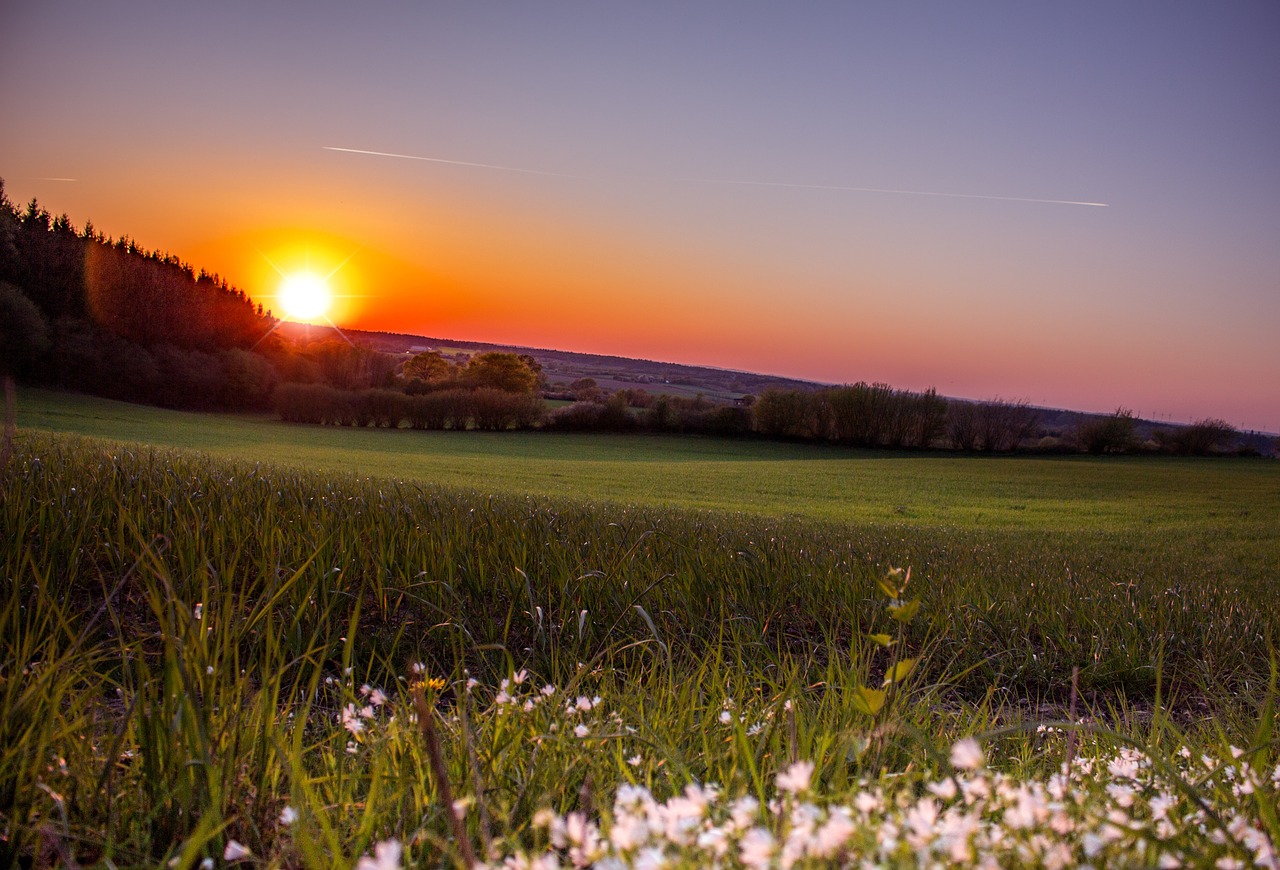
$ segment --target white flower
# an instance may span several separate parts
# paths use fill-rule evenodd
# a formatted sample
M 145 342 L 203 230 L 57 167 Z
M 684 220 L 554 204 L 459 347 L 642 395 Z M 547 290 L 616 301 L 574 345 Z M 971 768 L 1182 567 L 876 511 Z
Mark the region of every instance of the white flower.
M 954 780 L 949 778 L 938 782 L 931 782 L 926 785 L 927 790 L 934 795 L 944 800 L 951 800 L 957 795 L 958 791 Z
M 638 767 L 643 763 L 643 759 L 641 755 L 636 754 L 627 759 L 628 764 L 633 767 Z
M 723 724 L 729 724 L 732 720 L 732 714 L 727 710 L 723 710 L 719 715 L 719 721 Z
M 863 791 L 858 793 L 854 800 L 854 806 L 862 815 L 868 815 L 881 809 L 882 805 L 881 799 L 878 795 Z
M 250 850 L 237 841 L 233 839 L 227 842 L 224 851 L 224 860 L 230 862 L 238 861 L 252 857 Z
M 286 826 L 293 824 L 298 820 L 299 815 L 296 809 L 291 806 L 286 806 L 281 812 L 279 819 L 279 824 Z
M 808 790 L 814 769 L 814 764 L 809 761 L 800 761 L 791 765 L 787 770 L 780 772 L 777 778 L 777 787 L 780 791 L 797 794 Z
M 364 723 L 354 705 L 349 703 L 344 708 L 341 714 L 341 720 L 344 728 L 350 732 L 353 736 L 359 735 L 364 729 Z
M 743 836 L 739 844 L 741 862 L 749 868 L 766 868 L 770 866 L 772 858 L 775 852 L 775 842 L 771 833 L 766 829 L 759 827 L 754 827 Z
M 400 862 L 402 851 L 402 847 L 398 840 L 392 839 L 374 844 L 374 859 L 366 856 L 360 858 L 356 865 L 355 870 L 400 870 Z
M 575 727 L 574 732 L 575 736 L 579 738 L 585 738 L 589 733 L 589 728 L 582 724 L 580 724 Z
M 957 768 L 969 770 L 981 768 L 985 763 L 985 756 L 977 740 L 970 738 L 964 738 L 953 745 L 950 757 L 951 764 Z
M 856 831 L 856 827 L 845 809 L 837 808 L 829 817 L 825 823 L 815 832 L 810 848 L 811 855 L 821 858 L 829 858 L 834 857 Z

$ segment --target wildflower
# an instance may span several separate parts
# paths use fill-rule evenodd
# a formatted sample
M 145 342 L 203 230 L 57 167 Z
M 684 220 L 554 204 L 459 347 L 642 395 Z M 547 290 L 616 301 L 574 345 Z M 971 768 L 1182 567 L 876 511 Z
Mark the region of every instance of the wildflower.
M 582 724 L 580 724 L 575 727 L 574 732 L 575 736 L 579 738 L 584 738 L 588 736 L 589 732 L 589 728 Z
M 786 770 L 780 773 L 777 778 L 777 788 L 781 791 L 793 794 L 798 794 L 808 790 L 814 769 L 814 764 L 809 761 L 801 761 L 793 764 Z
M 648 841 L 649 833 L 648 825 L 643 817 L 637 815 L 623 814 L 615 822 L 609 834 L 609 839 L 617 850 L 625 852 L 631 851 L 643 845 Z
M 862 815 L 869 815 L 880 810 L 882 806 L 882 800 L 878 795 L 863 791 L 859 793 L 854 799 L 854 806 Z
M 369 695 L 368 699 L 371 705 L 375 707 L 379 707 L 385 705 L 388 699 L 384 692 L 380 689 L 375 688 Z
M 980 746 L 974 738 L 964 738 L 953 745 L 950 757 L 951 764 L 957 768 L 967 770 L 974 770 L 982 767 L 985 763 L 985 757 Z
M 360 858 L 356 865 L 355 870 L 400 870 L 400 863 L 402 852 L 402 847 L 398 840 L 392 839 L 379 842 L 374 846 L 374 857 L 370 858 L 366 856 Z
M 227 842 L 224 851 L 224 860 L 230 862 L 251 858 L 252 854 L 248 848 L 244 846 L 236 840 L 232 839 Z
M 766 829 L 759 827 L 754 827 L 744 835 L 739 844 L 741 862 L 749 868 L 766 868 L 770 866 L 775 850 L 775 842 L 771 833 Z
M 279 819 L 280 824 L 286 826 L 291 825 L 297 821 L 299 816 L 297 810 L 292 807 L 287 805 L 281 812 Z
M 958 791 L 954 779 L 947 779 L 940 782 L 934 782 L 928 783 L 926 787 L 929 792 L 938 797 L 944 800 L 952 800 L 956 795 Z
M 824 824 L 817 829 L 810 847 L 810 852 L 814 857 L 823 858 L 830 858 L 836 855 L 855 832 L 856 828 L 846 809 L 837 808 L 828 818 Z
M 636 754 L 627 759 L 627 764 L 633 767 L 637 767 L 641 765 L 643 761 L 642 755 Z
M 203 608 L 203 603 L 196 603 L 193 608 L 193 613 L 194 619 L 198 621 L 202 620 Z
M 723 710 L 719 715 L 719 719 L 720 723 L 724 724 L 728 724 L 732 722 L 732 716 L 731 712 L 727 710 Z
M 416 676 L 420 676 L 426 672 L 426 667 L 425 663 L 419 661 L 411 664 L 410 669 L 411 673 Z
M 354 705 L 349 703 L 344 708 L 341 715 L 341 720 L 344 728 L 350 732 L 353 736 L 358 736 L 364 729 L 365 725 Z

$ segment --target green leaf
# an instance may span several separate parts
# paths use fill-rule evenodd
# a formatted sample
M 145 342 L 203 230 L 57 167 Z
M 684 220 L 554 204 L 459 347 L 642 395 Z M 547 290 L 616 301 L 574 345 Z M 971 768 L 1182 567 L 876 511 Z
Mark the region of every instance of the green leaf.
M 902 683 L 914 670 L 919 661 L 919 658 L 902 659 L 895 663 L 886 674 L 883 685 L 887 686 L 894 683 Z
M 868 639 L 877 645 L 883 648 L 887 648 L 891 646 L 896 642 L 890 635 L 881 633 L 879 634 L 867 634 Z
M 888 608 L 889 613 L 892 618 L 904 624 L 909 623 L 919 609 L 920 605 L 920 598 L 915 598 L 910 601 L 902 604 L 894 605 L 890 605 Z
M 872 689 L 857 683 L 854 688 L 853 699 L 854 708 L 860 712 L 870 716 L 876 716 L 883 706 L 885 699 L 885 691 Z
M 881 592 L 889 599 L 896 599 L 899 594 L 899 589 L 890 583 L 885 579 L 878 579 L 877 585 Z

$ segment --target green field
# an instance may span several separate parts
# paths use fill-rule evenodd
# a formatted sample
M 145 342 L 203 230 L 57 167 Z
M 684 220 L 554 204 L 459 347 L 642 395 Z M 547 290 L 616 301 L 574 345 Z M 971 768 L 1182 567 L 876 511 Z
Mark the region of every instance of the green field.
M 612 857 L 629 867 L 664 856 L 668 866 L 704 867 L 727 842 L 729 866 L 781 866 L 748 862 L 749 849 L 790 845 L 802 866 L 921 866 L 961 852 L 1007 866 L 1144 865 L 1266 859 L 1279 835 L 1280 747 L 1274 735 L 1276 649 L 1280 647 L 1280 464 L 1264 460 L 980 458 L 859 452 L 802 445 L 673 437 L 411 432 L 288 426 L 264 416 L 198 416 L 34 390 L 21 394 L 18 451 L 0 481 L 0 862 L 196 867 L 204 858 L 233 860 L 242 844 L 265 866 L 348 867 L 377 843 L 402 843 L 411 866 L 466 866 L 469 849 L 494 859 L 553 854 L 561 866 Z M 653 800 L 649 820 L 690 813 L 693 787 L 698 840 L 679 831 L 624 835 L 589 846 L 582 824 L 623 831 L 634 808 L 611 800 Z M 921 820 L 940 810 L 973 814 L 961 847 Z M 988 771 L 947 748 L 971 734 L 980 738 Z M 843 852 L 822 853 L 810 834 L 830 822 Z M 414 661 L 438 678 L 416 708 Z M 443 784 L 464 801 L 461 834 Z M 444 742 L 434 751 L 421 716 L 421 709 Z M 793 761 L 813 762 L 811 787 Z
M 660 435 L 593 435 L 527 432 L 493 433 L 358 429 L 285 424 L 271 416 L 194 414 L 52 392 L 24 392 L 18 420 L 23 427 L 195 450 L 209 455 L 293 468 L 431 483 L 489 493 L 518 493 L 649 506 L 678 507 L 910 528 L 1017 529 L 1038 531 L 1179 532 L 1209 540 L 1265 541 L 1280 536 L 1280 463 L 1266 460 L 1213 461 L 1142 457 L 966 457 L 906 454 L 796 444 Z

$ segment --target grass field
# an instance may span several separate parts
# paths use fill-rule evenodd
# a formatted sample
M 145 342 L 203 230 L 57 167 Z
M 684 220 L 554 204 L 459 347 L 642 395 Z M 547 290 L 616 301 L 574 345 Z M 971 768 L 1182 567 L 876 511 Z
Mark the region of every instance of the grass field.
M 50 393 L 23 393 L 18 455 L 4 473 L 0 523 L 0 858 L 5 862 L 195 867 L 205 860 L 341 868 L 380 848 L 381 865 L 466 866 L 472 858 L 506 866 L 925 866 L 995 861 L 1005 866 L 1274 863 L 1280 766 L 1274 730 L 1280 475 L 1271 461 L 1004 459 L 862 453 L 793 445 L 672 438 L 362 431 L 286 426 L 266 418 L 179 414 Z
M 1140 457 L 1093 458 L 969 457 L 906 454 L 759 441 L 654 435 L 606 435 L 397 431 L 291 425 L 271 417 L 183 413 L 60 393 L 28 391 L 20 404 L 19 423 L 28 428 L 197 450 L 205 454 L 284 467 L 431 483 L 489 493 L 529 494 L 661 507 L 678 507 L 913 528 L 1022 529 L 1038 531 L 1181 532 L 1217 541 L 1239 538 L 1255 542 L 1280 535 L 1280 463 L 1266 460 L 1213 461 Z

